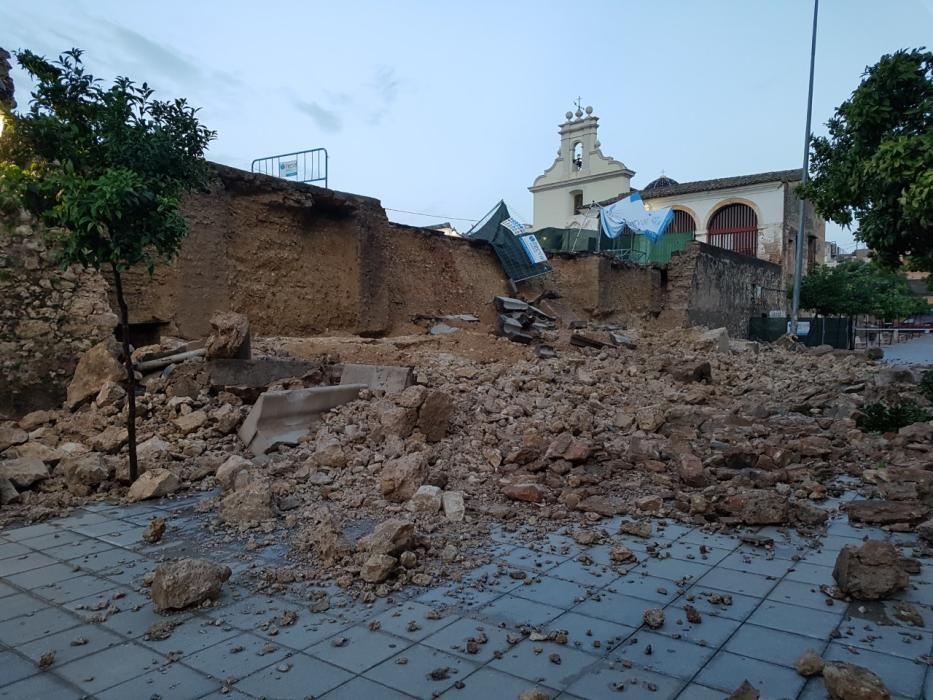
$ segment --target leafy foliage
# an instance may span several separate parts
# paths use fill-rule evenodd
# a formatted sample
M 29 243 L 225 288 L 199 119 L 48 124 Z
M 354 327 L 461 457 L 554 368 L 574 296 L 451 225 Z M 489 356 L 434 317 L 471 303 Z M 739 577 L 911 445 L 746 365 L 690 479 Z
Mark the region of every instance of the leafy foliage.
M 901 428 L 914 423 L 933 420 L 933 414 L 920 406 L 915 401 L 905 400 L 892 405 L 881 402 L 866 404 L 861 410 L 862 414 L 857 421 L 859 427 L 864 431 L 884 433 L 889 432 L 895 432 Z
M 911 256 L 918 269 L 933 270 L 933 53 L 916 49 L 883 56 L 877 64 L 866 69 L 861 83 L 849 99 L 837 108 L 835 116 L 828 121 L 829 137 L 817 137 L 812 140 L 812 180 L 799 191 L 826 218 L 846 227 L 857 221 L 859 226 L 856 236 L 877 253 L 880 263 L 896 267 L 904 256 Z
M 845 316 L 868 315 L 887 320 L 899 320 L 927 311 L 928 305 L 924 299 L 913 295 L 906 277 L 900 272 L 884 269 L 875 263 L 855 260 L 843 262 L 834 267 L 820 266 L 802 279 L 801 286 L 801 307 L 812 310 L 824 316 Z
M 216 133 L 200 125 L 196 111 L 183 100 L 155 101 L 151 87 L 120 77 L 107 89 L 84 69 L 81 50 L 72 49 L 53 63 L 27 50 L 17 53 L 18 62 L 35 80 L 37 85 L 26 114 L 13 116 L 0 142 L 0 211 L 22 207 L 59 231 L 61 262 L 91 267 L 114 266 L 121 269 L 144 263 L 151 271 L 159 258 L 169 259 L 176 254 L 188 229 L 178 210 L 181 194 L 208 186 L 210 172 L 203 152 Z

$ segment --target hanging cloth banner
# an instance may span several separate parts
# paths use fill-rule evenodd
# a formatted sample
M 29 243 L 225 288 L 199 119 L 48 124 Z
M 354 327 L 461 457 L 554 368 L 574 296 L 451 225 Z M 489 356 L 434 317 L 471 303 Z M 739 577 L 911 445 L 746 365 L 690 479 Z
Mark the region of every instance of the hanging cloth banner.
M 645 207 L 640 193 L 636 192 L 630 196 L 600 209 L 600 218 L 602 230 L 608 238 L 615 239 L 622 233 L 626 226 L 637 234 L 645 235 L 653 241 L 657 241 L 666 231 L 673 219 L 673 210 L 669 207 L 649 212 Z
M 531 264 L 545 263 L 547 258 L 537 238 L 533 233 L 528 235 L 520 236 L 519 239 Z
M 510 231 L 513 235 L 520 236 L 526 232 L 526 226 L 516 219 L 511 217 L 499 223 L 500 225 Z

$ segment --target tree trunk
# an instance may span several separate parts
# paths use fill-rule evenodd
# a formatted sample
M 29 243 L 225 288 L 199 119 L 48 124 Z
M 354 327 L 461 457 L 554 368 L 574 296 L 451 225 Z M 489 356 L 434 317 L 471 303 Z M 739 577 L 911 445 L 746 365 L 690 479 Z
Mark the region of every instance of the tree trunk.
M 116 295 L 120 311 L 121 332 L 123 352 L 127 375 L 127 392 L 128 406 L 127 421 L 130 482 L 135 481 L 138 477 L 138 467 L 135 423 L 136 413 L 136 398 L 135 393 L 136 383 L 130 348 L 128 308 L 124 297 L 120 272 L 116 264 L 111 263 L 112 269 L 114 275 Z
M 821 314 L 820 313 L 819 317 L 821 325 L 821 342 L 820 340 L 821 345 L 826 343 L 825 342 L 826 318 L 827 317 Z

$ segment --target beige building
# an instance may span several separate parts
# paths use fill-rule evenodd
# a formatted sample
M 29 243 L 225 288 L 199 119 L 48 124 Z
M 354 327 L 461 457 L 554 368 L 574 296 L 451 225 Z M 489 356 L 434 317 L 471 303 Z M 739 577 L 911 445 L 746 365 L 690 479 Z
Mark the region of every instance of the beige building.
M 783 265 L 787 274 L 792 273 L 800 203 L 793 192 L 802 177 L 799 169 L 682 183 L 663 176 L 645 185 L 639 192 L 648 208 L 672 207 L 675 217 L 668 232 L 676 235 L 680 245 L 692 238 L 716 246 Z M 560 148 L 554 164 L 535 180 L 530 190 L 534 198 L 534 231 L 548 230 L 550 240 L 560 240 L 561 250 L 595 249 L 598 245 L 598 208 L 631 194 L 631 180 L 635 173 L 622 163 L 602 154 L 597 134 L 598 120 L 588 106 L 585 113 L 578 109 L 575 115 L 568 113 L 566 121 L 560 125 Z M 824 261 L 825 221 L 808 207 L 806 263 L 807 269 Z M 554 237 L 552 232 L 567 229 L 569 235 Z M 649 256 L 650 261 L 663 261 Z

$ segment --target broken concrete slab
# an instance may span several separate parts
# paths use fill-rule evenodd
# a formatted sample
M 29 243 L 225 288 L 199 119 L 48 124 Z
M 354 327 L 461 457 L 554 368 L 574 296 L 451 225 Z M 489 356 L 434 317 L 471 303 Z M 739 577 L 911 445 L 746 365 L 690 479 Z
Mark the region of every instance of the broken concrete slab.
M 225 358 L 247 360 L 251 359 L 251 338 L 249 321 L 245 315 L 233 312 L 217 312 L 210 320 L 212 332 L 206 343 L 206 352 L 208 359 Z
M 240 438 L 255 455 L 263 454 L 275 444 L 295 444 L 310 431 L 314 418 L 323 412 L 358 398 L 359 392 L 368 387 L 362 383 L 335 386 L 317 387 L 285 391 L 267 391 L 261 394 L 237 432 Z
M 411 367 L 401 366 L 391 366 L 352 364 L 345 364 L 342 371 L 340 385 L 363 385 L 370 389 L 380 389 L 389 394 L 399 393 L 413 384 L 413 372 Z
M 241 387 L 264 388 L 276 381 L 292 377 L 300 377 L 321 368 L 321 363 L 290 359 L 264 358 L 253 360 L 223 359 L 213 359 L 206 362 L 205 366 L 209 375 L 211 388 L 216 390 L 234 386 Z

